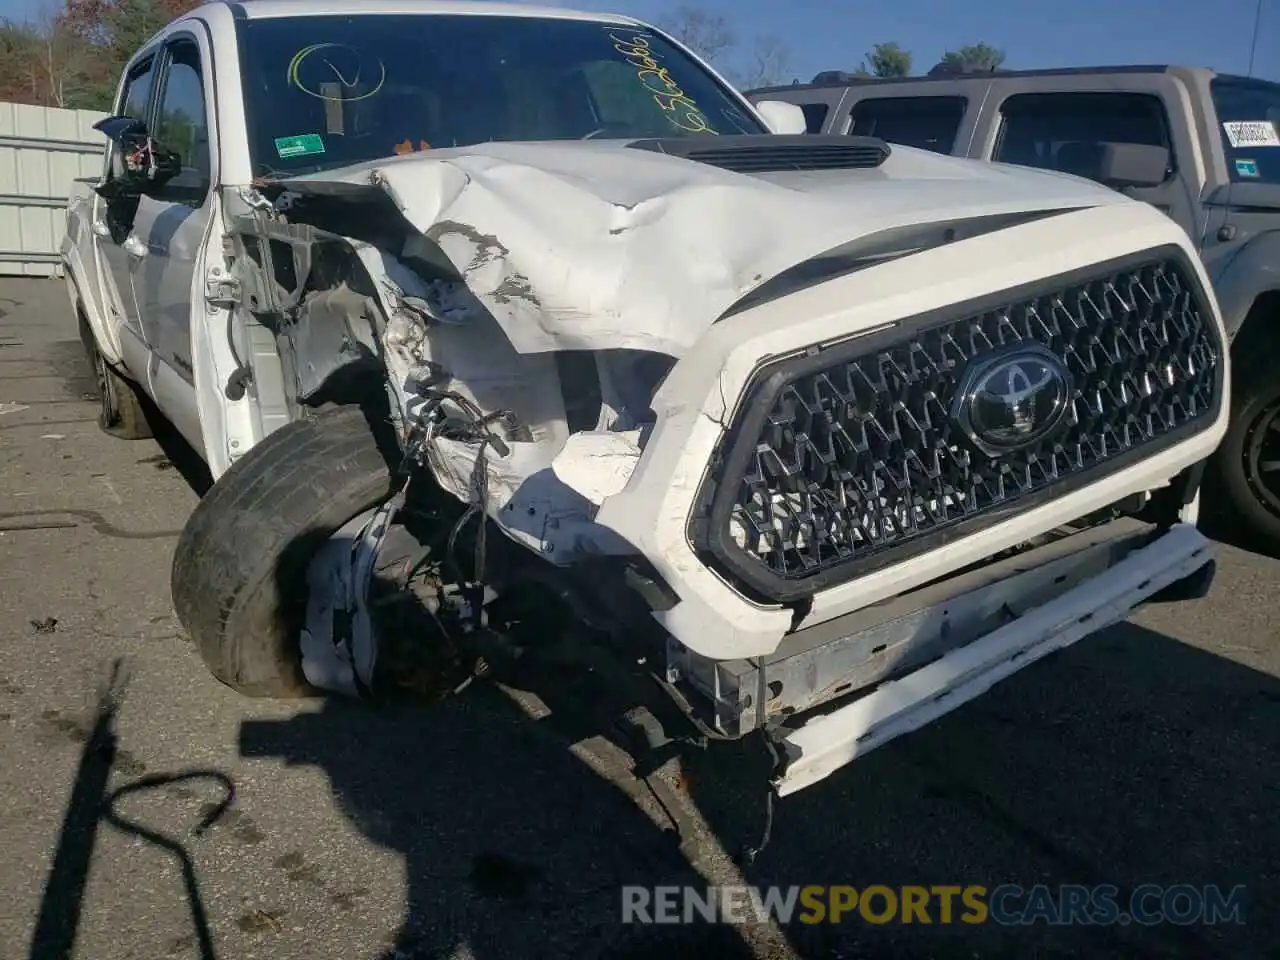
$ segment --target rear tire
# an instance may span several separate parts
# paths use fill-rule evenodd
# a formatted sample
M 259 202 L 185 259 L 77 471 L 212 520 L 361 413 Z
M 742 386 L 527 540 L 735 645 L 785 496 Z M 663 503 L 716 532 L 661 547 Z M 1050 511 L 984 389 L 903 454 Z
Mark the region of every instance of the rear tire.
M 147 416 L 143 398 L 135 385 L 120 375 L 109 365 L 99 349 L 94 335 L 85 318 L 80 316 L 80 333 L 96 383 L 100 406 L 97 423 L 104 433 L 122 439 L 148 439 L 154 435 Z
M 318 548 L 347 521 L 385 500 L 391 492 L 391 474 L 384 437 L 382 446 L 367 415 L 357 407 L 337 407 L 277 429 L 232 465 L 199 502 L 180 535 L 172 566 L 171 587 L 176 611 L 210 671 L 219 680 L 246 696 L 287 698 L 317 695 L 302 672 L 299 633 L 305 619 L 307 569 Z

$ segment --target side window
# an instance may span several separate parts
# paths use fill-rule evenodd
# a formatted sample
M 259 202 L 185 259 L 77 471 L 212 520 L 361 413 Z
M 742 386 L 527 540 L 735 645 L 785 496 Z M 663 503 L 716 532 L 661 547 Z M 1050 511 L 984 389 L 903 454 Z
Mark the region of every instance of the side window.
M 202 202 L 211 185 L 211 166 L 209 136 L 199 52 L 195 42 L 180 41 L 171 46 L 172 57 L 165 75 L 159 108 L 153 136 L 162 147 L 177 153 L 181 161 L 182 173 L 166 184 L 160 195 L 168 199 Z
M 1222 144 L 1228 164 L 1228 173 L 1232 181 L 1280 184 L 1280 84 L 1230 77 L 1218 76 L 1210 81 L 1210 89 L 1216 110 Z
M 824 123 L 829 112 L 829 105 L 822 103 L 805 103 L 800 105 L 806 121 L 806 133 L 813 134 L 821 133 Z
M 1167 120 L 1161 100 L 1153 94 L 1083 92 L 1079 93 L 1020 94 L 1009 97 L 1002 106 L 1002 123 L 992 160 L 1060 171 L 1097 180 L 1100 175 L 1103 144 L 1120 143 L 1160 146 L 1172 149 Z
M 154 78 L 154 57 L 149 57 L 133 69 L 126 78 L 119 108 L 117 114 L 145 120 L 146 110 Z
M 947 155 L 953 150 L 957 133 L 967 108 L 967 98 L 956 96 L 930 96 L 923 97 L 873 98 L 860 101 L 853 107 L 849 134 L 853 135 L 877 137 L 887 142 L 920 148 Z
M 145 120 L 154 78 L 155 56 L 147 58 L 134 67 L 126 76 L 123 88 L 115 112 L 116 114 Z M 121 176 L 123 169 L 118 146 L 113 144 L 107 154 L 105 178 L 109 180 Z

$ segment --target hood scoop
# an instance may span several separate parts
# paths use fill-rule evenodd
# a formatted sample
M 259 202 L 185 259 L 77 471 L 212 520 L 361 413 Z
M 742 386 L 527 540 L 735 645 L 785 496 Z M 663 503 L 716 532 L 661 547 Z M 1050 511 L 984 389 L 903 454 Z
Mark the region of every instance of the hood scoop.
M 741 173 L 752 173 L 877 168 L 888 158 L 892 150 L 885 141 L 869 137 L 830 135 L 778 135 L 767 134 L 677 137 L 638 140 L 627 144 L 628 148 L 657 152 Z

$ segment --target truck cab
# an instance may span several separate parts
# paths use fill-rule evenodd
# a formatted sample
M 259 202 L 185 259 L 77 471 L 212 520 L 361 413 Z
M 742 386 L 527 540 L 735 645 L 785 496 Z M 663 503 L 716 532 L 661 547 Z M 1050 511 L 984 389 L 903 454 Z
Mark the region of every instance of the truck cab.
M 810 134 L 873 135 L 888 141 L 951 155 L 1062 172 L 1107 185 L 1165 212 L 1189 234 L 1206 266 L 1223 309 L 1236 360 L 1232 428 L 1211 466 L 1217 490 L 1263 547 L 1280 551 L 1280 381 L 1274 374 L 1280 342 L 1280 84 L 1193 67 L 1137 65 L 865 80 L 831 71 L 819 74 L 813 83 L 751 91 L 750 97 L 792 102 L 804 111 Z
M 217 143 L 217 104 L 204 94 L 213 90 L 211 34 L 200 19 L 176 24 L 135 52 L 120 81 L 114 114 L 142 120 L 154 141 L 169 146 L 181 163 L 165 181 L 133 196 L 110 189 L 120 182 L 128 160 L 118 140 L 112 140 L 104 157 L 103 189 L 83 191 L 72 197 L 64 255 L 71 292 L 83 322 L 93 334 L 114 390 L 114 407 L 103 418 L 123 417 L 141 431 L 145 422 L 136 415 L 140 389 L 196 450 L 205 453 L 205 438 L 197 402 L 191 311 L 193 303 L 202 303 L 207 268 L 207 239 L 213 232 L 219 204 L 213 187 L 221 173 Z

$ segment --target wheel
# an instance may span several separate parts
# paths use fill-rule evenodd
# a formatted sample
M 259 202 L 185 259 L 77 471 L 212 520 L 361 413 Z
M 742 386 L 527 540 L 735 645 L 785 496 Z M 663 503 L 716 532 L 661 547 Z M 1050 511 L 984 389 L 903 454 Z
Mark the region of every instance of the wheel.
M 1251 537 L 1272 552 L 1280 552 L 1280 379 L 1268 373 L 1265 364 L 1237 374 L 1233 385 L 1234 399 L 1228 431 L 1214 458 L 1215 474 L 1228 505 Z
M 285 698 L 315 695 L 302 672 L 299 635 L 305 614 L 307 568 L 318 547 L 349 520 L 386 499 L 392 490 L 387 441 L 395 438 L 377 434 L 360 407 L 336 407 L 277 429 L 231 466 L 198 503 L 179 537 L 172 566 L 171 589 L 176 612 L 210 671 L 219 680 L 247 696 Z
M 94 335 L 85 318 L 80 316 L 81 338 L 86 350 L 95 377 L 100 404 L 98 419 L 99 426 L 106 434 L 123 439 L 146 439 L 154 436 L 144 406 L 144 402 L 137 389 L 132 383 L 118 374 L 106 361 L 98 347 Z

